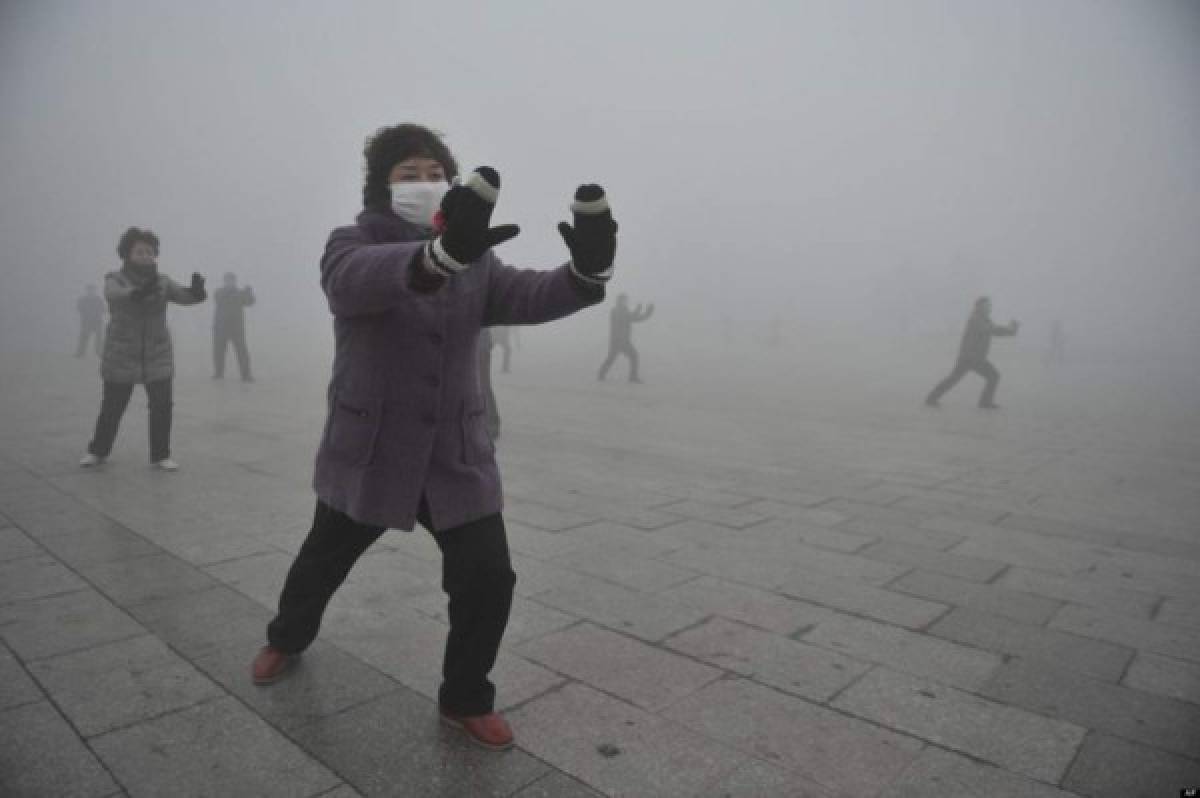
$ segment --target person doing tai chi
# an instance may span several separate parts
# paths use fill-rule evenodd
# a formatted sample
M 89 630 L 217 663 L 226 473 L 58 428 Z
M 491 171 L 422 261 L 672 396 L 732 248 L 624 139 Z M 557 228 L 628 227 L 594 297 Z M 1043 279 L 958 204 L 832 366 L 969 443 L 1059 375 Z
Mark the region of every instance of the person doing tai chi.
M 489 678 L 509 616 L 515 582 L 502 514 L 501 481 L 487 427 L 477 352 L 482 327 L 533 324 L 559 319 L 602 301 L 613 268 L 617 228 L 601 186 L 580 185 L 571 204 L 575 223 L 558 225 L 570 255 L 568 263 L 549 271 L 521 270 L 504 264 L 491 250 L 519 233 L 517 225 L 490 226 L 501 183 L 497 170 L 482 166 L 451 187 L 459 165 L 439 136 L 423 126 L 405 124 L 380 130 L 367 142 L 364 206 L 355 223 L 332 231 L 320 263 L 320 279 L 332 314 L 336 346 L 325 425 L 316 459 L 314 485 L 317 498 L 313 524 L 287 575 L 266 643 L 252 663 L 253 682 L 266 685 L 280 678 L 315 639 L 326 605 L 360 555 L 389 528 L 411 530 L 417 522 L 431 533 L 442 554 L 442 585 L 448 596 L 449 624 L 437 701 L 442 719 L 485 748 L 502 750 L 513 746 L 513 731 L 494 709 L 495 689 Z
M 992 337 L 1015 336 L 1019 329 L 1019 321 L 1013 320 L 1006 326 L 995 325 L 990 319 L 991 303 L 989 298 L 982 297 L 977 300 L 969 317 L 962 337 L 958 358 L 952 372 L 935 387 L 925 400 L 926 406 L 937 407 L 940 398 L 953 387 L 969 372 L 973 371 L 986 379 L 985 386 L 979 401 L 979 408 L 994 409 L 999 406 L 993 402 L 1000 375 L 988 359 L 988 355 Z

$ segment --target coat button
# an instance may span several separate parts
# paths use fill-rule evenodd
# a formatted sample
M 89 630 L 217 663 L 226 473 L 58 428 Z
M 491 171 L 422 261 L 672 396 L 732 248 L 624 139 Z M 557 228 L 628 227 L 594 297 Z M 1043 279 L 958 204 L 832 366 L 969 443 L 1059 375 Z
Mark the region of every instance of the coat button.
M 432 332 L 429 336 L 430 341 L 435 345 L 441 345 L 443 342 L 443 337 L 440 333 L 436 332 Z

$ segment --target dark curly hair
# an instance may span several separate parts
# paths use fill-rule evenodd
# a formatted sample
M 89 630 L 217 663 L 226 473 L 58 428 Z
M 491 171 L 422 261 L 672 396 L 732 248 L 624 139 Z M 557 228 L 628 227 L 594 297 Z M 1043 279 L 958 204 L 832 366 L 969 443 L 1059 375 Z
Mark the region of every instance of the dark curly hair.
M 364 147 L 365 167 L 365 178 L 363 190 L 363 203 L 365 208 L 375 210 L 390 210 L 391 196 L 388 177 L 393 167 L 398 163 L 412 157 L 425 157 L 438 161 L 442 166 L 449 180 L 458 175 L 458 165 L 454 157 L 444 143 L 440 134 L 423 126 L 414 124 L 401 124 L 394 126 L 381 128 L 368 138 Z
M 156 255 L 159 253 L 160 243 L 159 239 L 155 233 L 147 229 L 142 229 L 135 227 L 130 227 L 120 237 L 116 251 L 122 261 L 127 261 L 135 243 L 144 242 L 152 246 Z

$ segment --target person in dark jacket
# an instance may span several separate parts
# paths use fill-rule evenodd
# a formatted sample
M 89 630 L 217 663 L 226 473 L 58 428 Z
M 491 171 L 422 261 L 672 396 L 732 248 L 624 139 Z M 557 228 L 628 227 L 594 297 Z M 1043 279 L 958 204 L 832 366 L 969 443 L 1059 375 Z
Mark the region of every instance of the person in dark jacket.
M 1008 326 L 995 325 L 990 318 L 991 302 L 986 296 L 977 300 L 964 330 L 957 361 L 951 373 L 935 387 L 925 400 L 926 405 L 936 407 L 940 398 L 953 387 L 969 372 L 975 372 L 985 379 L 985 386 L 979 401 L 980 408 L 994 409 L 998 406 L 993 402 L 1000 375 L 988 359 L 988 355 L 992 337 L 1016 336 L 1020 323 L 1014 319 Z
M 655 310 L 652 302 L 643 312 L 643 307 L 640 303 L 631 311 L 628 305 L 628 298 L 625 293 L 618 295 L 617 301 L 610 314 L 610 342 L 608 354 L 597 375 L 598 381 L 603 381 L 618 354 L 624 354 L 630 361 L 629 383 L 641 383 L 638 373 L 639 359 L 638 353 L 632 343 L 632 325 L 650 318 Z
M 86 351 L 89 340 L 94 337 L 94 348 L 98 357 L 102 354 L 103 330 L 103 320 L 106 307 L 104 299 L 99 296 L 95 285 L 89 284 L 85 290 L 85 295 L 78 300 L 77 307 L 80 318 L 80 332 L 75 357 L 82 357 Z
M 571 206 L 575 223 L 558 225 L 571 259 L 554 271 L 519 270 L 503 263 L 491 250 L 519 233 L 516 225 L 489 226 L 501 183 L 496 170 L 481 166 L 462 183 L 448 184 L 458 173 L 457 163 L 439 136 L 426 128 L 409 124 L 380 129 L 367 143 L 364 209 L 354 224 L 332 231 L 321 260 L 321 283 L 334 318 L 335 355 L 325 424 L 313 474 L 317 501 L 313 524 L 288 574 L 266 640 L 251 666 L 253 682 L 266 685 L 280 678 L 316 637 L 325 607 L 357 559 L 388 528 L 411 530 L 417 522 L 431 533 L 442 553 L 442 585 L 448 596 L 449 627 L 438 698 L 441 717 L 481 746 L 500 751 L 513 745 L 513 732 L 494 708 L 495 687 L 488 678 L 508 621 L 515 581 L 503 518 L 501 482 L 487 428 L 478 357 L 480 330 L 487 326 L 537 324 L 558 319 L 600 302 L 613 269 L 617 228 L 602 187 L 581 185 Z
M 245 337 L 245 308 L 255 304 L 255 297 L 251 286 L 238 287 L 236 275 L 230 271 L 223 275 L 223 285 L 213 293 L 214 312 L 213 325 L 213 341 L 214 379 L 223 379 L 226 352 L 229 345 L 233 344 L 242 381 L 253 382 L 250 366 L 250 360 Z
M 122 417 L 136 384 L 144 384 L 149 404 L 149 435 L 151 464 L 160 470 L 177 471 L 180 465 L 170 457 L 170 438 L 172 415 L 173 347 L 166 321 L 167 303 L 190 305 L 203 302 L 206 297 L 203 276 L 192 273 L 190 286 L 186 288 L 158 272 L 159 239 L 152 231 L 131 227 L 120 238 L 117 251 L 123 263 L 121 269 L 105 275 L 104 292 L 110 315 L 102 357 L 103 400 L 88 452 L 80 461 L 81 467 L 92 467 L 102 464 L 110 453 Z
M 512 339 L 515 330 L 511 330 L 508 326 L 501 325 L 490 329 L 490 335 L 493 348 L 499 348 L 502 353 L 501 373 L 506 374 L 510 373 L 511 369 Z

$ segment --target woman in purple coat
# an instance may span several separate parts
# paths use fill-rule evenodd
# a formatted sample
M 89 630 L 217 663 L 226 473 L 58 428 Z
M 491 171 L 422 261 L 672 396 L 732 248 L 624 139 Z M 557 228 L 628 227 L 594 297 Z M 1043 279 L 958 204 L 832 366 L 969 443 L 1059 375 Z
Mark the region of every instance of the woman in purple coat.
M 508 619 L 515 582 L 502 515 L 501 483 L 487 429 L 476 351 L 482 327 L 533 324 L 559 319 L 601 301 L 615 255 L 616 229 L 603 189 L 595 185 L 579 186 L 573 205 L 574 225 L 559 224 L 571 260 L 552 271 L 519 270 L 502 263 L 490 250 L 518 234 L 516 225 L 489 226 L 501 183 L 496 171 L 484 166 L 451 187 L 458 165 L 438 135 L 421 126 L 406 124 L 379 130 L 367 143 L 364 207 L 355 224 L 333 230 L 321 261 L 321 283 L 334 318 L 336 352 L 328 395 L 328 414 L 316 461 L 314 481 L 317 503 L 313 525 L 288 574 L 265 645 L 252 664 L 253 680 L 262 685 L 278 680 L 316 636 L 325 607 L 357 559 L 388 528 L 411 530 L 416 522 L 431 532 L 441 550 L 450 624 L 438 702 L 442 718 L 484 747 L 501 750 L 511 747 L 514 737 L 505 720 L 494 712 L 494 685 L 488 680 Z

